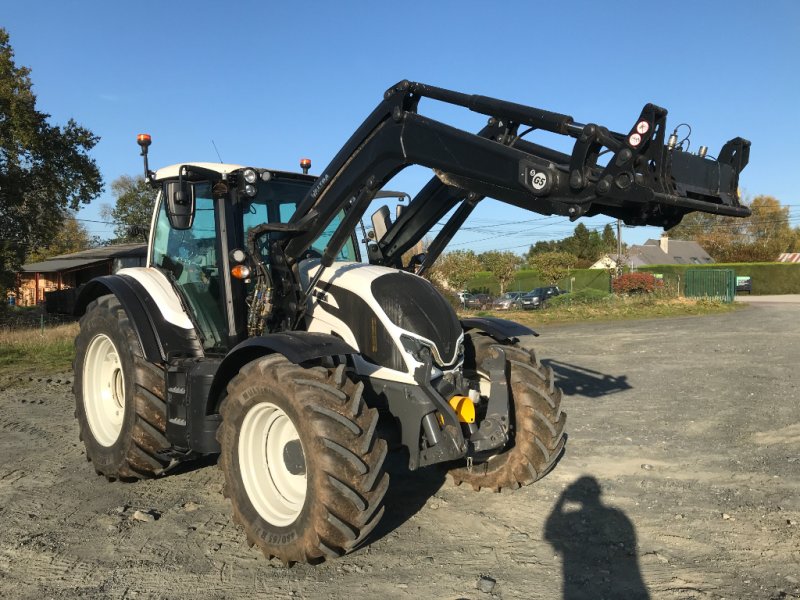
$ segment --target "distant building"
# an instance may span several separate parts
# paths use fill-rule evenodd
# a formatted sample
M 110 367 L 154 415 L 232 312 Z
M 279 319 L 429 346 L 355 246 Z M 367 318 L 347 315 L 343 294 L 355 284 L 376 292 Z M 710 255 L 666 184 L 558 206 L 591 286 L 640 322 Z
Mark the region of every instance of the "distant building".
M 603 257 L 590 267 L 594 269 L 614 269 L 621 262 L 622 266 L 627 266 L 631 268 L 636 268 L 649 265 L 672 264 L 708 264 L 716 261 L 695 241 L 670 240 L 665 232 L 659 240 L 649 239 L 642 245 L 635 245 L 628 248 L 626 255 L 620 257 L 610 254 Z
M 615 269 L 619 266 L 626 266 L 629 264 L 629 260 L 626 255 L 606 254 L 589 267 L 592 269 Z
M 44 302 L 46 298 L 45 293 L 72 290 L 96 277 L 111 274 L 123 268 L 144 265 L 146 254 L 146 244 L 134 243 L 95 248 L 74 253 L 55 256 L 43 261 L 23 265 L 17 277 L 16 302 L 19 306 L 31 306 Z

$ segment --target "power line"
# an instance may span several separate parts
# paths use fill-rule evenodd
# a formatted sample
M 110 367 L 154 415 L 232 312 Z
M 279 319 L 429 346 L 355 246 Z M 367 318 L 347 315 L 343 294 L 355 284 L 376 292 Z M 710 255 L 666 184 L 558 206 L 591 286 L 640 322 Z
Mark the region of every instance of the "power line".
M 454 247 L 478 243 L 482 241 L 515 235 L 523 237 L 530 237 L 530 231 L 554 225 L 559 225 L 569 221 L 569 218 L 563 218 L 561 222 L 549 224 L 523 230 L 507 232 L 489 237 L 476 240 L 472 240 L 449 245 L 450 247 Z M 550 232 L 549 236 L 560 236 L 566 230 L 559 230 L 558 232 L 554 231 Z M 601 228 L 605 228 L 606 224 L 612 224 L 615 222 L 613 221 L 600 225 Z M 591 232 L 599 233 L 597 228 L 593 229 L 587 229 Z M 543 236 L 534 236 L 538 238 Z M 570 233 L 567 229 L 566 233 Z M 571 232 L 574 233 L 574 228 Z

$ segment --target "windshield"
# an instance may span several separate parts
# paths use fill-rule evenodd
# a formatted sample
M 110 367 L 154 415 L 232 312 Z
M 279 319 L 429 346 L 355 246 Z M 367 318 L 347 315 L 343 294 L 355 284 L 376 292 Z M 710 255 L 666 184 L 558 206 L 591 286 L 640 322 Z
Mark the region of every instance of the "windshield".
M 259 182 L 257 195 L 253 199 L 245 201 L 243 208 L 243 225 L 245 240 L 250 229 L 258 225 L 268 222 L 276 222 L 287 223 L 294 213 L 297 205 L 304 197 L 313 182 L 307 181 L 274 179 L 267 182 Z M 340 211 L 328 226 L 313 243 L 309 253 L 313 256 L 320 256 L 334 232 L 344 217 L 344 212 Z M 335 261 L 357 261 L 357 256 L 352 237 L 350 237 L 336 257 Z M 260 246 L 265 249 L 266 244 Z

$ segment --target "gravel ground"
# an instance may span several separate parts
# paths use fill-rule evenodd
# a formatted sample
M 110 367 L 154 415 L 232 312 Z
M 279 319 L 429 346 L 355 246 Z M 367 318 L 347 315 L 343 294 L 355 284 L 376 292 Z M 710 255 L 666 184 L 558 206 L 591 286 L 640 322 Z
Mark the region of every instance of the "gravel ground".
M 541 328 L 540 356 L 551 363 L 567 396 L 569 443 L 559 466 L 540 483 L 503 495 L 455 487 L 435 468 L 407 474 L 400 456 L 389 457 L 392 480 L 385 516 L 371 544 L 356 553 L 318 567 L 299 565 L 287 570 L 250 549 L 230 518 L 230 508 L 220 494 L 222 478 L 213 458 L 162 479 L 131 484 L 109 483 L 94 473 L 77 438 L 68 374 L 46 374 L 34 381 L 0 381 L 0 597 L 5 598 L 470 598 L 800 598 L 800 417 L 797 410 L 800 381 L 800 305 L 768 303 L 725 315 Z

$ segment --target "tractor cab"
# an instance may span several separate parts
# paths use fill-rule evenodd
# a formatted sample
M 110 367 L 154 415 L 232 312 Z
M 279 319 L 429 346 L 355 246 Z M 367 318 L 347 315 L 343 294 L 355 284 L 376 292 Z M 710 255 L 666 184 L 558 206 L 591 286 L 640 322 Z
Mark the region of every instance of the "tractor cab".
M 224 353 L 248 336 L 248 306 L 253 303 L 258 272 L 263 266 L 269 276 L 274 260 L 270 255 L 270 241 L 289 235 L 279 227 L 287 223 L 315 180 L 311 175 L 249 168 L 239 165 L 215 163 L 190 163 L 170 166 L 148 173 L 151 182 L 159 188 L 157 204 L 150 232 L 147 265 L 165 274 L 187 304 L 206 353 Z M 306 252 L 306 258 L 319 257 L 332 233 L 342 220 L 339 214 Z M 336 258 L 340 261 L 360 261 L 358 248 L 353 237 L 344 245 Z M 254 230 L 272 224 L 256 238 L 251 240 Z

